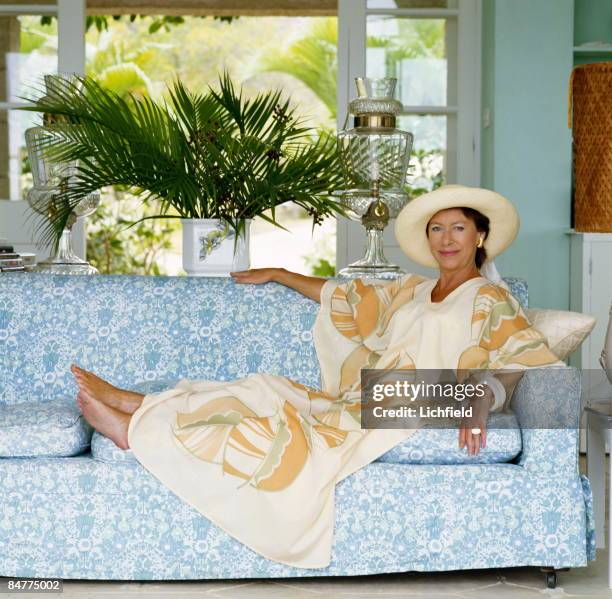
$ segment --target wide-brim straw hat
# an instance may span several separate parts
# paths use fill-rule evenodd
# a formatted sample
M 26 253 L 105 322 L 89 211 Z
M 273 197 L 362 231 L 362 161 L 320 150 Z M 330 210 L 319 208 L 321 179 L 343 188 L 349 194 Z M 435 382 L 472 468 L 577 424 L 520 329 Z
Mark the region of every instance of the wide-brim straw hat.
M 487 260 L 491 260 L 510 246 L 518 233 L 520 223 L 518 214 L 512 203 L 502 195 L 490 190 L 459 185 L 445 185 L 431 192 L 422 195 L 410 201 L 400 212 L 395 222 L 395 236 L 400 247 L 409 258 L 419 264 L 429 267 L 438 268 L 438 263 L 430 250 L 426 231 L 428 223 L 434 214 L 444 209 L 466 207 L 473 208 L 489 218 L 490 224 L 489 233 L 483 244 L 487 254 Z

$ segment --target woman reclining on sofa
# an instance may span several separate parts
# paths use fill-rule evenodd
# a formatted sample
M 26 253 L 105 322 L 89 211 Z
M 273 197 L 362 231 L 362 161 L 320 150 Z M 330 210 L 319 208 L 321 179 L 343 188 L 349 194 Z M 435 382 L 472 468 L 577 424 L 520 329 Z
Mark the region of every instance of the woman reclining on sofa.
M 139 462 L 166 486 L 231 535 L 269 559 L 304 568 L 320 568 L 329 565 L 333 530 L 333 492 L 335 484 L 409 437 L 417 429 L 361 429 L 361 369 L 442 369 L 456 371 L 458 379 L 479 370 L 516 369 L 564 365 L 549 349 L 543 336 L 530 325 L 518 301 L 503 287 L 482 276 L 480 267 L 510 246 L 518 231 L 518 216 L 512 204 L 502 196 L 488 190 L 449 185 L 411 201 L 397 217 L 395 232 L 399 244 L 412 261 L 441 270 L 438 280 L 409 274 L 392 281 L 353 280 L 342 283 L 271 268 L 231 273 L 237 283 L 279 282 L 321 303 L 312 334 L 321 370 L 322 390 L 307 387 L 287 377 L 260 373 L 235 381 L 180 381 L 175 388 L 147 396 L 118 388 L 73 364 L 72 369 L 79 385 L 78 404 L 87 422 L 122 448 L 130 448 Z M 459 425 L 459 445 L 476 454 L 486 442 L 486 424 L 489 410 L 501 410 L 520 373 L 513 372 L 476 378 L 486 385 L 483 397 L 471 400 L 472 416 Z

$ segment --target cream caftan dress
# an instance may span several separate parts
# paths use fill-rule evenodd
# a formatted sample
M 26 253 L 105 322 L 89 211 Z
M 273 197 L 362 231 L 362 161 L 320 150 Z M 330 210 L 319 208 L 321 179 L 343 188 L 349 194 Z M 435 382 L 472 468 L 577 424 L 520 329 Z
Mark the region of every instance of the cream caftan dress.
M 430 295 L 436 281 L 409 274 L 394 281 L 354 280 L 342 283 L 331 280 L 322 285 L 320 308 L 313 329 L 314 343 L 321 370 L 321 390 L 309 388 L 284 376 L 258 373 L 236 381 L 181 380 L 174 389 L 147 395 L 131 419 L 128 432 L 129 447 L 141 464 L 173 492 L 230 535 L 266 558 L 297 567 L 322 569 L 330 564 L 334 517 L 334 486 L 342 479 L 365 466 L 414 433 L 416 429 L 361 430 L 360 425 L 360 368 L 435 368 L 439 369 L 524 368 L 559 364 L 540 333 L 529 324 L 517 300 L 509 292 L 483 278 L 469 279 L 439 303 L 432 303 Z

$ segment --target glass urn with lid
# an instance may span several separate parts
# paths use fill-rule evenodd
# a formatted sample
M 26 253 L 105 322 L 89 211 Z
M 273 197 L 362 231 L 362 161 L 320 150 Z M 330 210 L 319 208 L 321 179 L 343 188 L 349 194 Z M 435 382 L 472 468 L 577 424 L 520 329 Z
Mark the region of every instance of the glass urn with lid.
M 408 164 L 413 143 L 413 134 L 396 128 L 397 116 L 402 112 L 402 104 L 394 98 L 396 78 L 373 79 L 367 78 L 356 78 L 358 96 L 350 102 L 344 129 L 338 133 L 338 146 L 345 180 L 349 188 L 334 192 L 344 206 L 349 217 L 353 220 L 360 221 L 366 230 L 366 250 L 363 258 L 340 271 L 339 276 L 350 278 L 364 277 L 385 278 L 396 278 L 404 274 L 403 270 L 386 260 L 383 250 L 383 232 L 390 218 L 395 218 L 409 198 L 405 188 Z M 347 129 L 349 116 L 353 114 L 353 128 Z
M 48 218 L 56 215 L 64 201 L 63 195 L 69 179 L 77 173 L 78 161 L 61 161 L 51 160 L 45 150 L 45 145 L 55 127 L 75 127 L 79 125 L 71 124 L 66 116 L 44 113 L 42 126 L 32 127 L 26 130 L 25 136 L 34 184 L 27 194 L 27 201 L 33 210 Z M 91 215 L 98 208 L 100 197 L 98 191 L 87 195 L 73 208 L 59 241 L 55 254 L 40 262 L 31 271 L 58 274 L 98 274 L 97 269 L 74 253 L 72 243 L 72 229 L 78 217 Z M 59 85 L 78 85 L 78 80 L 72 75 L 45 75 L 46 97 L 51 97 Z

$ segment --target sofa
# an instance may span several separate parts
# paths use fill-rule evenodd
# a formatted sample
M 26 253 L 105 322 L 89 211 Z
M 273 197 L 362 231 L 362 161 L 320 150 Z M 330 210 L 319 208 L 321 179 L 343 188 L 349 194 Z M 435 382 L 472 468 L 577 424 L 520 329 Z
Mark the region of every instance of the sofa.
M 457 430 L 421 429 L 405 442 L 336 485 L 334 539 L 331 565 L 322 569 L 300 569 L 267 560 L 232 538 L 172 493 L 139 464 L 129 450 L 124 451 L 86 424 L 75 403 L 77 387 L 69 368 L 72 361 L 121 387 L 154 394 L 184 379 L 233 380 L 259 371 L 281 374 L 308 385 L 318 386 L 319 372 L 311 332 L 319 304 L 279 284 L 240 285 L 227 278 L 112 276 L 77 277 L 36 273 L 3 273 L 0 277 L 0 576 L 109 580 L 177 580 L 359 575 L 382 573 L 535 566 L 547 572 L 549 586 L 554 586 L 556 570 L 586 566 L 595 556 L 592 498 L 588 479 L 578 473 L 578 428 L 537 429 L 524 427 L 539 409 L 578 415 L 580 408 L 580 373 L 573 368 L 559 369 L 560 383 L 535 370 L 526 373 L 517 386 L 508 413 L 491 415 L 487 447 L 474 457 L 457 448 Z M 527 286 L 519 280 L 507 280 L 522 303 L 527 306 Z

